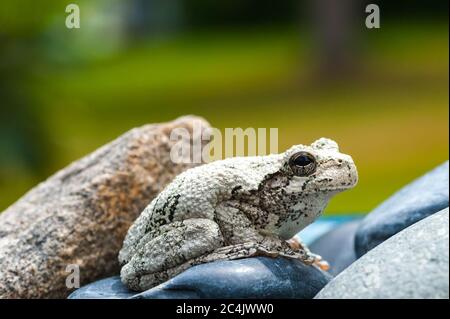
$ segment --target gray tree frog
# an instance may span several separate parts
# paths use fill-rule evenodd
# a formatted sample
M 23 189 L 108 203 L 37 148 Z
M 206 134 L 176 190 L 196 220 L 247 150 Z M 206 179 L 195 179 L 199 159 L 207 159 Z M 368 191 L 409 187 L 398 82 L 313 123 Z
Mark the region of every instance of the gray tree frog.
M 148 205 L 129 230 L 119 255 L 121 267 L 121 281 L 131 289 L 139 291 L 145 290 L 167 280 L 194 265 L 219 260 L 228 260 L 256 256 L 286 257 L 298 259 L 307 264 L 314 264 L 320 261 L 319 257 L 311 253 L 304 245 L 287 241 L 319 216 L 332 196 L 356 185 L 358 178 L 356 167 L 350 156 L 339 152 L 338 144 L 330 139 L 322 138 L 309 145 L 295 145 L 284 153 L 262 156 L 230 158 L 210 163 L 190 169 L 179 175 Z

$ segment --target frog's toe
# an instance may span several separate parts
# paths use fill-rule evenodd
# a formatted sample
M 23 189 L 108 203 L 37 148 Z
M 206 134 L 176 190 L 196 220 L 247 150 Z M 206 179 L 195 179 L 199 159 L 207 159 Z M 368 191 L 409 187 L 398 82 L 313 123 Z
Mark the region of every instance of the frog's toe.
M 299 250 L 303 247 L 302 246 L 298 239 L 294 237 L 288 240 L 287 241 L 288 245 L 289 243 L 290 248 L 294 250 L 294 251 L 298 251 Z
M 138 291 L 140 290 L 139 279 L 136 275 L 134 270 L 131 266 L 130 264 L 125 264 L 122 268 L 120 272 L 120 276 L 122 283 L 132 290 Z
M 320 260 L 322 261 L 318 261 L 313 264 L 315 265 L 320 268 L 320 269 L 324 271 L 328 271 L 330 268 L 330 266 L 328 262 L 324 260 Z

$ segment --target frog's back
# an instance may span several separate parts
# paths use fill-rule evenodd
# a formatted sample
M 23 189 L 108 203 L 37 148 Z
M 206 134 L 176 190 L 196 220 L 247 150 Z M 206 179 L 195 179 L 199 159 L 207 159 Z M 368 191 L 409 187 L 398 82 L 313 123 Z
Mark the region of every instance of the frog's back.
M 220 202 L 229 198 L 236 187 L 245 191 L 254 190 L 258 188 L 260 182 L 266 175 L 270 174 L 279 169 L 278 164 L 279 155 L 270 155 L 268 156 L 244 157 L 236 157 L 214 162 L 193 168 L 186 171 L 177 176 L 153 201 L 146 210 L 151 220 L 155 222 L 155 226 L 174 221 L 190 218 L 204 218 L 213 219 L 215 206 Z

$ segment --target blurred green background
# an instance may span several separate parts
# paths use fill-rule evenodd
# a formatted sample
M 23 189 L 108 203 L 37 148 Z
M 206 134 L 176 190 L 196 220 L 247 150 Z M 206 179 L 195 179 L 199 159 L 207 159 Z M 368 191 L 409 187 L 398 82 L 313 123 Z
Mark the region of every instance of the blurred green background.
M 67 29 L 65 7 L 71 2 L 57 1 L 5 0 L 0 7 L 0 211 L 7 207 L 33 186 L 58 170 L 135 126 L 169 120 L 184 114 L 203 115 L 214 127 L 279 127 L 279 148 L 281 152 L 292 144 L 309 143 L 322 136 L 333 138 L 340 144 L 342 151 L 352 155 L 359 169 L 360 183 L 355 189 L 337 196 L 326 209 L 328 213 L 367 212 L 400 187 L 448 158 L 448 59 L 448 1 L 394 1 L 318 0 L 302 1 L 235 0 L 221 1 L 191 0 L 164 1 L 122 0 L 74 1 L 81 9 L 81 29 Z M 367 29 L 365 7 L 371 1 L 381 8 L 381 29 Z

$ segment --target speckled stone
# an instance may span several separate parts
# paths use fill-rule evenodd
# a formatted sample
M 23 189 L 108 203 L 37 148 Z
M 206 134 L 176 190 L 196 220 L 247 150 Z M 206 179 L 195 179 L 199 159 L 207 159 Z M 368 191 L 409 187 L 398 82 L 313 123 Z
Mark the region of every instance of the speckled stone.
M 379 245 L 356 261 L 329 283 L 316 297 L 317 299 L 362 298 L 366 299 L 377 298 L 449 298 L 449 212 L 448 208 L 432 215 L 400 232 Z
M 355 234 L 356 230 L 359 226 L 361 220 L 360 218 L 350 221 L 338 226 L 320 237 L 311 244 L 309 246 L 311 251 L 323 257 L 330 265 L 329 273 L 334 276 L 340 273 L 357 259 L 354 247 Z
M 448 161 L 403 188 L 388 199 L 366 216 L 356 233 L 355 242 L 356 255 L 361 256 L 379 244 L 400 231 L 422 219 L 449 206 L 449 163 Z
M 134 293 L 133 298 L 140 299 L 164 299 L 189 298 L 311 298 L 332 279 L 330 275 L 314 267 L 306 265 L 298 261 L 282 258 L 257 257 L 230 261 L 220 261 L 196 266 L 189 269 L 168 281 L 156 287 L 138 294 Z M 116 276 L 108 279 L 93 283 L 81 288 L 69 297 L 74 299 L 95 298 L 128 298 L 133 294 L 124 285 L 119 282 L 120 278 Z
M 175 164 L 170 158 L 171 147 L 180 140 L 170 140 L 170 134 L 174 128 L 184 128 L 193 133 L 191 137 L 200 141 L 200 133 L 209 126 L 203 119 L 194 117 L 184 117 L 171 122 L 144 126 L 132 130 L 94 152 L 57 173 L 44 182 L 35 187 L 0 215 L 0 298 L 65 298 L 71 291 L 66 286 L 66 277 L 71 273 L 66 271 L 66 266 L 70 264 L 79 265 L 81 284 L 118 273 L 119 268 L 117 256 L 128 228 L 149 202 L 178 174 L 193 165 L 189 164 Z M 200 129 L 194 130 L 194 119 Z M 191 144 L 191 140 L 187 139 L 181 143 Z

